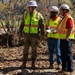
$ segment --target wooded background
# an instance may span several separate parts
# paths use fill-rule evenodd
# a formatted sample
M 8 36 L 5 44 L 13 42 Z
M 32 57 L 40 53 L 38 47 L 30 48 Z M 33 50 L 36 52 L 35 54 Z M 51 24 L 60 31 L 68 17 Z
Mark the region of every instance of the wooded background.
M 9 46 L 10 43 L 12 43 L 14 45 L 18 44 L 17 43 L 17 41 L 19 41 L 18 37 L 15 36 L 17 36 L 17 32 L 21 22 L 23 14 L 23 12 L 27 11 L 27 3 L 31 0 L 0 0 L 0 37 L 1 35 L 4 35 L 1 37 L 0 38 L 0 41 L 1 45 L 6 38 L 7 40 L 6 39 L 7 44 L 5 45 Z M 71 10 L 70 13 L 74 19 L 75 17 L 75 0 L 36 0 L 38 4 L 38 8 L 37 9 L 44 17 L 44 19 L 48 18 L 50 13 L 49 10 L 52 5 L 55 5 L 59 7 L 62 3 L 67 3 L 70 7 Z M 12 41 L 10 42 L 8 41 Z M 5 35 L 5 38 L 4 36 Z

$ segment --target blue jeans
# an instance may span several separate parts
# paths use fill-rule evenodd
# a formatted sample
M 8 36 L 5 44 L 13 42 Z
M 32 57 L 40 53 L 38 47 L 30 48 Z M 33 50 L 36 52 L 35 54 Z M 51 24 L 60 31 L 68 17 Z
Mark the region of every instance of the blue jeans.
M 73 63 L 72 50 L 72 40 L 70 39 L 67 41 L 65 38 L 64 40 L 60 40 L 60 45 L 61 53 L 62 65 L 62 70 L 73 71 Z
M 60 45 L 60 40 L 58 39 L 52 38 L 48 38 L 47 41 L 49 52 L 49 62 L 54 63 L 54 49 L 56 51 L 55 54 L 56 52 L 57 62 L 59 65 L 61 62 L 61 58 Z

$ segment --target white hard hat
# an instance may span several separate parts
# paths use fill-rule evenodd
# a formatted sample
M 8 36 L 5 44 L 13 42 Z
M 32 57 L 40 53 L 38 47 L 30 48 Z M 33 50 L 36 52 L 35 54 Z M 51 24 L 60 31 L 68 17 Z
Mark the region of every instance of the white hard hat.
M 60 9 L 65 9 L 70 10 L 69 6 L 66 4 L 62 4 L 60 7 Z
M 38 6 L 35 0 L 31 0 L 28 4 L 28 8 L 29 6 L 33 6 L 37 7 Z
M 57 6 L 52 6 L 50 10 L 51 11 L 55 12 L 59 12 L 59 10 Z

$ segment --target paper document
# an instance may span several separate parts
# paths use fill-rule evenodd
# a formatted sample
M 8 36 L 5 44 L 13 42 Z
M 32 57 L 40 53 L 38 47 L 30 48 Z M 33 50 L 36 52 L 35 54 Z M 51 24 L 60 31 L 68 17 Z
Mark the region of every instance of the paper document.
M 50 28 L 49 30 L 46 30 L 46 32 L 50 33 L 51 32 Z
M 55 31 L 55 28 L 51 28 L 51 29 L 46 30 L 46 32 L 51 33 L 54 29 Z

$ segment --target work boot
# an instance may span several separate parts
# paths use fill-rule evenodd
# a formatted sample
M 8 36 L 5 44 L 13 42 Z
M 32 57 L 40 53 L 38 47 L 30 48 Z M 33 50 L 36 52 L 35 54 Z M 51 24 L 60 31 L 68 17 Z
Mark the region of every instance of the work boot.
M 54 69 L 53 63 L 50 63 L 50 64 L 49 68 L 52 69 Z
M 66 71 L 65 70 L 64 75 L 72 75 L 73 72 Z
M 26 68 L 26 62 L 28 61 L 23 60 L 23 62 L 21 66 L 19 66 L 23 69 Z
M 35 66 L 35 62 L 32 61 L 32 66 L 31 66 L 34 70 Z
M 53 69 L 55 67 L 52 65 L 50 65 L 50 69 Z
M 58 71 L 58 73 L 63 73 L 67 71 L 65 70 L 62 70 Z
M 26 64 L 23 64 L 19 67 L 23 69 L 26 68 Z
M 61 64 L 57 64 L 56 70 L 61 70 Z

